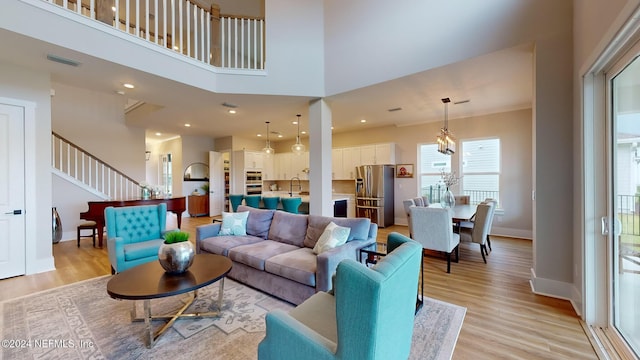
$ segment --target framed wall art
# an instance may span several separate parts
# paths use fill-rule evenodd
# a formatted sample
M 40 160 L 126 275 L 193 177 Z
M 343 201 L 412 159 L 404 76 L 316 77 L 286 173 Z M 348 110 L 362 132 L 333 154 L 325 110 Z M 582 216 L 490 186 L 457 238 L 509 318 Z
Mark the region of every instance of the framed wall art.
M 414 168 L 413 164 L 400 164 L 396 165 L 396 177 L 399 178 L 413 178 L 414 172 Z

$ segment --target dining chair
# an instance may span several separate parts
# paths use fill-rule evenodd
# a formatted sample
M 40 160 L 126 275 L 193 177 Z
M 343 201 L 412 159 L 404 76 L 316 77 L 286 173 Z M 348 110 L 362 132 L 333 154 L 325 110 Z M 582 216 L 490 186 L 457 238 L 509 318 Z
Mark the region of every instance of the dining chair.
M 492 224 L 495 213 L 498 203 L 496 199 L 490 198 L 486 198 L 484 202 L 487 203 L 491 202 L 493 205 L 491 212 L 488 228 L 488 231 L 486 236 L 487 242 L 488 248 L 489 246 L 489 251 L 492 251 L 491 245 L 490 234 L 492 228 Z
M 493 218 L 497 207 L 497 200 L 492 198 L 487 198 L 481 203 L 489 203 L 489 202 L 493 203 L 492 214 L 491 212 L 490 221 L 488 227 L 487 240 L 487 244 L 490 253 L 492 250 L 491 245 L 490 234 L 492 227 Z M 459 229 L 465 228 L 469 229 L 469 230 L 473 228 L 475 219 L 475 213 L 470 221 L 464 221 L 459 223 Z M 487 256 L 488 252 L 485 252 Z
M 470 195 L 456 195 L 457 196 L 454 196 L 456 206 L 457 205 L 466 205 L 470 204 Z
M 480 246 L 481 254 L 484 262 L 486 265 L 486 259 L 485 254 L 489 254 L 486 249 L 487 235 L 489 231 L 489 228 L 493 214 L 494 203 L 491 202 L 487 203 L 482 203 L 478 204 L 474 217 L 475 217 L 472 228 L 460 228 L 460 240 L 464 242 L 471 242 L 478 243 Z
M 410 232 L 413 236 L 413 239 L 421 244 L 423 248 L 423 257 L 425 254 L 425 250 L 430 250 L 444 252 L 447 258 L 447 273 L 450 273 L 451 261 L 451 254 L 455 251 L 457 263 L 459 257 L 458 246 L 460 242 L 460 235 L 453 233 L 453 226 L 452 217 L 449 209 L 433 207 L 423 207 L 411 206 L 410 211 L 411 222 L 410 225 Z

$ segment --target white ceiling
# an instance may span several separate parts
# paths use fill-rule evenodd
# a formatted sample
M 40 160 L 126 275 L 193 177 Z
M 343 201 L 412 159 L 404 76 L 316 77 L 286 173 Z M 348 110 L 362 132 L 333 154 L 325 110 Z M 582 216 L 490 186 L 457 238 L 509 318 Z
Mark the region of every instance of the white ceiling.
M 212 93 L 159 77 L 0 29 L 4 48 L 13 50 L 0 52 L 0 60 L 51 73 L 51 81 L 112 94 L 119 89 L 127 91 L 124 96 L 153 104 L 155 111 L 146 114 L 141 108 L 128 114 L 129 125 L 145 128 L 152 139 L 178 135 L 203 135 L 215 138 L 233 135 L 251 139 L 266 131 L 265 121 L 271 121 L 270 130 L 279 132 L 288 140 L 295 138 L 297 128 L 290 123 L 295 120 L 297 112 L 302 114 L 301 130 L 308 129 L 308 107 L 310 97 L 238 95 Z M 531 107 L 533 82 L 533 58 L 531 45 L 523 45 L 371 86 L 327 97 L 332 110 L 334 133 L 350 131 L 367 127 L 375 127 L 392 125 L 403 126 L 443 120 L 444 109 L 440 98 L 449 97 L 454 102 L 470 99 L 467 103 L 449 106 L 449 119 L 468 117 Z M 46 54 L 53 54 L 80 62 L 81 66 L 73 67 L 46 60 Z M 237 105 L 238 114 L 230 115 L 222 104 L 226 102 Z M 132 90 L 122 89 L 121 83 L 133 81 L 137 87 Z M 155 132 L 162 132 L 162 137 L 155 137 Z M 399 111 L 388 112 L 393 108 L 403 108 Z M 365 125 L 360 123 L 361 118 L 368 120 Z M 190 128 L 183 127 L 186 122 L 192 124 Z

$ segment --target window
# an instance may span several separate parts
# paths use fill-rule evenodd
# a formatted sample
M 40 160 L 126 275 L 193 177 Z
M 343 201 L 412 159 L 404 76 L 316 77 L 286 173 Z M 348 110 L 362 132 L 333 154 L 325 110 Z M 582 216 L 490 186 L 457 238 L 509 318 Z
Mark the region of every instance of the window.
M 500 140 L 496 138 L 494 139 L 470 140 L 461 142 L 462 158 L 462 188 L 463 194 L 471 196 L 471 203 L 475 204 L 483 201 L 487 198 L 493 198 L 499 201 L 500 165 Z
M 451 156 L 442 154 L 437 151 L 437 144 L 421 144 L 419 147 L 419 164 L 418 171 L 419 175 L 420 193 L 421 196 L 427 196 L 430 202 L 439 202 L 441 192 L 446 191 L 441 181 L 441 171 L 450 172 L 451 170 Z

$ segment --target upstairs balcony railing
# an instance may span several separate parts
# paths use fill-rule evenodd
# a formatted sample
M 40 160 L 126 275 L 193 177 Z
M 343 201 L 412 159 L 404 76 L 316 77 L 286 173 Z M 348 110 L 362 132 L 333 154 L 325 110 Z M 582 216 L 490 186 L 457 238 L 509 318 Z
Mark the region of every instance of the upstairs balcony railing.
M 122 31 L 210 65 L 226 69 L 263 70 L 265 62 L 265 29 L 264 18 L 248 17 L 221 14 L 219 6 L 214 4 L 209 8 L 205 8 L 195 0 L 42 0 L 78 14 L 107 24 Z

